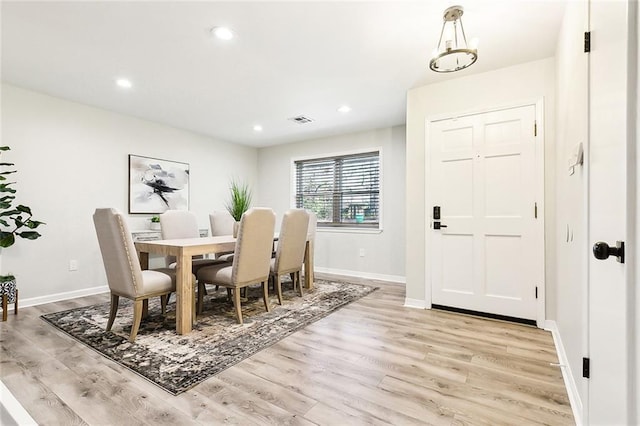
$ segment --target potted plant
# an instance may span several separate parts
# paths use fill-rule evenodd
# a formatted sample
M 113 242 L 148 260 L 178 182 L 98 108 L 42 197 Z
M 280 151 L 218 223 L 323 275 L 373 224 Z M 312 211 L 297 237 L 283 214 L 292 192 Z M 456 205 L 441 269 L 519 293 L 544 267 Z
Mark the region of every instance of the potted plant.
M 6 169 L 14 167 L 13 163 L 0 162 L 0 167 L 4 168 L 0 173 L 0 248 L 7 248 L 15 244 L 17 237 L 29 240 L 34 240 L 42 236 L 34 230 L 45 223 L 33 219 L 30 207 L 22 205 L 13 206 L 17 191 L 12 187 L 16 182 L 7 182 L 7 176 L 16 172 L 16 170 Z M 16 281 L 14 275 L 0 275 L 0 282 L 1 288 L 0 293 L 3 297 L 3 320 L 6 319 L 6 303 L 16 303 Z M 11 149 L 7 146 L 0 146 L 0 154 Z
M 160 222 L 160 217 L 158 216 L 152 216 L 150 220 L 150 229 L 153 230 L 159 230 L 161 229 Z
M 242 214 L 249 209 L 251 202 L 252 195 L 249 186 L 245 183 L 241 183 L 232 179 L 230 187 L 230 198 L 226 205 L 227 210 L 236 222 L 234 225 L 233 234 L 234 238 L 237 237 L 237 233 Z

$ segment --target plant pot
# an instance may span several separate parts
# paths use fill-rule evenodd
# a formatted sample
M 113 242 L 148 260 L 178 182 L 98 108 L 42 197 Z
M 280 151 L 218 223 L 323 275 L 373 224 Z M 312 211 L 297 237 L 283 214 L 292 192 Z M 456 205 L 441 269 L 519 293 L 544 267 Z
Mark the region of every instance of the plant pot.
M 16 293 L 16 281 L 15 277 L 11 275 L 5 276 L 0 276 L 0 295 L 7 295 L 8 303 L 15 303 Z
M 238 233 L 240 222 L 236 221 L 235 223 L 234 221 L 233 232 L 233 238 L 237 238 L 238 234 Z
M 150 230 L 161 230 L 161 224 L 158 222 L 150 222 Z

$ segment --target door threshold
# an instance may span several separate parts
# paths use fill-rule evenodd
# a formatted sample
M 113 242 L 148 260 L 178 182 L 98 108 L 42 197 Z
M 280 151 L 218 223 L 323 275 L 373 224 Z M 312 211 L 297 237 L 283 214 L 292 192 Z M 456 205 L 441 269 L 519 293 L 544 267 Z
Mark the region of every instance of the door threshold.
M 498 320 L 515 323 L 533 326 L 537 328 L 537 324 L 535 320 L 514 317 L 496 314 L 482 312 L 447 306 L 441 305 L 433 304 L 431 309 L 434 309 L 452 312 L 481 317 Z

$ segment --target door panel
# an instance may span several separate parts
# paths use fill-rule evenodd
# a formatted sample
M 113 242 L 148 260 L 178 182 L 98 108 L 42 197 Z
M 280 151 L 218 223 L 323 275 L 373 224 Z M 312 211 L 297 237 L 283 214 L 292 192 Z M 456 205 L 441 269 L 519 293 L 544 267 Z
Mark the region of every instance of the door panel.
M 537 268 L 542 268 L 541 251 L 536 248 L 536 232 L 543 232 L 534 217 L 534 198 L 536 191 L 535 139 L 534 135 L 535 107 L 532 105 L 432 122 L 429 129 L 430 153 L 430 191 L 433 195 L 433 204 L 441 207 L 441 223 L 448 227 L 430 230 L 432 302 L 436 304 L 527 319 L 536 319 L 535 285 L 542 285 L 532 280 Z
M 591 1 L 590 30 L 594 36 L 589 61 L 589 190 L 588 221 L 590 246 L 600 240 L 615 246 L 616 239 L 629 242 L 627 227 L 628 206 L 627 201 L 627 146 L 636 143 L 629 132 L 628 115 L 630 102 L 629 77 L 630 67 L 628 55 L 628 36 L 629 24 L 627 15 L 631 2 L 625 1 L 607 2 Z M 612 257 L 606 260 L 598 260 L 590 255 L 588 272 L 589 280 L 589 353 L 591 368 L 588 397 L 588 419 L 590 424 L 631 424 L 633 406 L 637 404 L 633 397 L 630 375 L 634 361 L 630 359 L 630 320 L 633 316 L 633 305 L 628 305 L 628 285 L 637 285 L 627 281 L 627 265 L 618 262 Z

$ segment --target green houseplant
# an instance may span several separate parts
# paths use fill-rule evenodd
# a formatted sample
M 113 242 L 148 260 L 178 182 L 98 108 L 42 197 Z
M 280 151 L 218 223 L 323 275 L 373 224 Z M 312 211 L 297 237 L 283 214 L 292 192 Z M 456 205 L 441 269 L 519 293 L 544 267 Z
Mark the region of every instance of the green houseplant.
M 16 182 L 7 182 L 7 176 L 16 172 L 16 170 L 9 170 L 3 169 L 0 174 L 0 248 L 6 248 L 11 246 L 16 242 L 16 237 L 20 237 L 25 239 L 34 240 L 42 236 L 34 229 L 45 223 L 32 219 L 31 209 L 24 205 L 13 206 L 16 191 L 12 186 Z M 13 167 L 13 163 L 0 162 L 0 166 L 4 168 Z M 11 149 L 7 146 L 0 146 L 0 154 Z
M 243 213 L 249 209 L 251 203 L 252 195 L 250 188 L 246 183 L 241 183 L 235 180 L 232 180 L 230 186 L 230 198 L 226 205 L 227 210 L 236 222 L 233 232 L 233 236 L 237 238 L 237 229 Z
M 17 191 L 13 188 L 14 182 L 7 182 L 7 176 L 16 173 L 13 163 L 0 162 L 0 248 L 7 248 L 15 244 L 17 237 L 29 240 L 35 240 L 42 235 L 34 230 L 45 223 L 33 219 L 30 207 L 21 204 L 14 207 L 15 195 Z M 15 303 L 16 292 L 15 277 L 12 275 L 0 275 L 1 294 L 8 296 L 8 303 Z M 10 146 L 0 146 L 0 154 L 6 151 L 10 150 Z M 6 308 L 3 312 L 3 320 L 6 319 Z
M 150 229 L 155 230 L 160 230 L 160 217 L 158 216 L 152 216 L 150 220 Z

